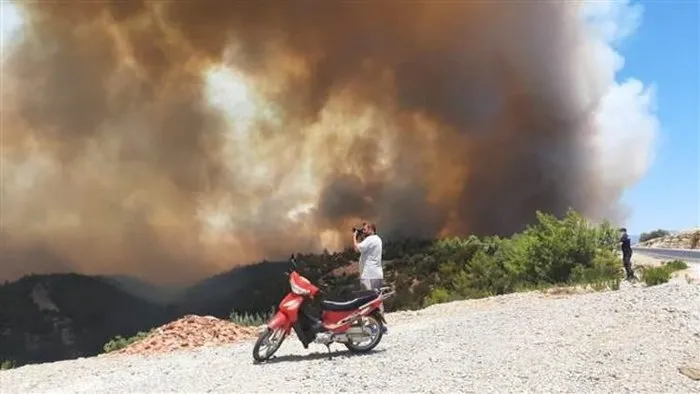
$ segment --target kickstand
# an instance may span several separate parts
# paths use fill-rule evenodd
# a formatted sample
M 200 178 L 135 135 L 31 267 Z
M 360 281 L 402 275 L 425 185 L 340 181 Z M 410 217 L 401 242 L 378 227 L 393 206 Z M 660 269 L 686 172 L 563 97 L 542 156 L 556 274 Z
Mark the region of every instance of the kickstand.
M 331 350 L 330 349 L 330 344 L 325 345 L 327 346 L 328 354 L 328 360 L 332 360 Z

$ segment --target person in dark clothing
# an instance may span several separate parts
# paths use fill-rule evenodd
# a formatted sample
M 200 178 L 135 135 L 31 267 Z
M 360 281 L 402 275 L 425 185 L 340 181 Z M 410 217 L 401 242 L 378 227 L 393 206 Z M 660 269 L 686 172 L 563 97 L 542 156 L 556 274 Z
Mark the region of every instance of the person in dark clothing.
M 623 257 L 623 265 L 626 272 L 626 279 L 631 280 L 635 279 L 634 272 L 632 268 L 631 260 L 632 254 L 631 242 L 627 232 L 626 228 L 621 228 L 620 231 L 621 234 L 620 239 L 621 249 Z

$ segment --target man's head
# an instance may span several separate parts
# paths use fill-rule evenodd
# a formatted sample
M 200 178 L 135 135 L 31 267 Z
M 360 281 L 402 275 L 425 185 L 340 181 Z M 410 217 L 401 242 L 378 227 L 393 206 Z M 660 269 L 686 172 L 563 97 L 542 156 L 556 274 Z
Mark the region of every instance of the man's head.
M 626 228 L 622 227 L 624 228 L 620 228 L 619 230 L 621 234 L 625 234 L 627 232 Z
M 368 235 L 372 235 L 376 233 L 376 227 L 374 223 L 364 223 L 363 226 L 363 230 L 364 234 Z

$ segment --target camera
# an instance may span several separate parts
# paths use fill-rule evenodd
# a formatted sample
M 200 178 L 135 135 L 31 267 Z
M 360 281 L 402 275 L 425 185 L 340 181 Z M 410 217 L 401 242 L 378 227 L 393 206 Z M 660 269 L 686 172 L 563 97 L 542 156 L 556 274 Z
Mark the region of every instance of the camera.
M 365 224 L 363 223 L 362 225 L 358 226 L 352 228 L 352 232 L 355 234 L 358 234 L 363 235 L 364 233 L 364 228 Z

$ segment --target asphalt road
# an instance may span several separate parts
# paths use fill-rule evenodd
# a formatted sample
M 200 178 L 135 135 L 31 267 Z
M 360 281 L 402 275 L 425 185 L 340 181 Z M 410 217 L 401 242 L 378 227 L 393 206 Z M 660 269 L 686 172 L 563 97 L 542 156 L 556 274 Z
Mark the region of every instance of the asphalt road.
M 633 247 L 633 251 L 636 253 L 643 254 L 655 257 L 664 258 L 680 259 L 689 263 L 700 263 L 700 250 L 696 249 L 671 249 L 651 248 Z

